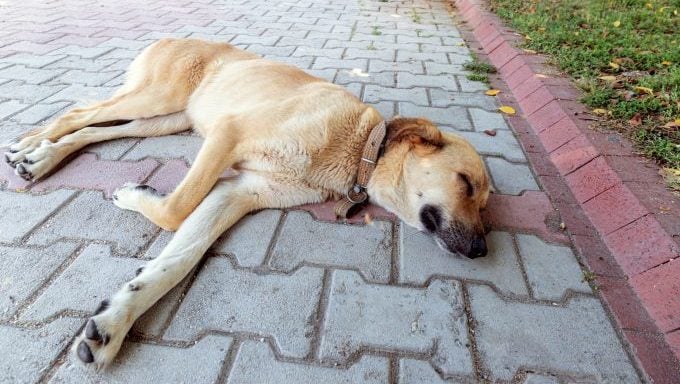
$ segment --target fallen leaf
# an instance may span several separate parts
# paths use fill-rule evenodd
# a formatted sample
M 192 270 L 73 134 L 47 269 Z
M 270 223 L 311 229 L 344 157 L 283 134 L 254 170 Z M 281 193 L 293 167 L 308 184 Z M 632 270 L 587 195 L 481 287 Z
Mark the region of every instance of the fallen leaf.
M 670 61 L 664 60 L 661 64 L 665 66 L 670 66 L 672 63 Z
M 634 127 L 636 127 L 642 124 L 642 117 L 640 113 L 636 113 L 629 121 L 629 124 Z
M 617 70 L 621 67 L 620 66 L 619 64 L 613 62 L 609 62 L 608 64 L 612 69 Z
M 671 211 L 671 208 L 666 206 L 661 206 L 660 205 L 659 210 L 665 212 Z
M 680 127 L 680 119 L 675 119 L 677 120 L 666 123 L 663 127 L 666 128 L 675 128 Z
M 617 27 L 618 28 L 621 24 L 620 20 L 618 20 L 613 23 L 614 27 Z
M 499 109 L 500 111 L 510 115 L 514 115 L 516 113 L 515 109 L 509 106 L 501 106 Z
M 613 82 L 617 80 L 616 76 L 613 76 L 610 75 L 606 76 L 601 76 L 597 78 L 608 82 Z
M 490 89 L 485 92 L 485 94 L 491 96 L 495 96 L 500 93 L 500 90 L 494 89 Z
M 645 94 L 653 95 L 653 91 L 651 88 L 639 86 L 635 86 L 632 88 L 640 94 L 647 93 Z
M 595 110 L 594 108 L 592 112 L 597 115 L 608 115 L 610 112 L 608 110 L 600 108 L 596 108 Z
M 680 118 L 678 118 L 674 120 L 674 123 L 679 126 L 680 126 Z
M 538 53 L 534 50 L 528 49 L 523 49 L 524 52 L 528 54 L 536 54 Z
M 496 136 L 497 132 L 494 130 L 486 130 L 483 132 L 489 136 Z

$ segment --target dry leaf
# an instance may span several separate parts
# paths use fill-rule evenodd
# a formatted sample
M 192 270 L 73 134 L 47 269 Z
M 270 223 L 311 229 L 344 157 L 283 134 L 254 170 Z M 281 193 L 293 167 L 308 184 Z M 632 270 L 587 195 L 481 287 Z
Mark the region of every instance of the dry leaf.
M 620 20 L 618 20 L 613 23 L 614 27 L 617 27 L 618 28 L 621 24 Z
M 661 64 L 665 66 L 670 66 L 672 63 L 670 61 L 664 60 Z
M 608 110 L 600 108 L 596 108 L 598 109 L 593 109 L 593 111 L 592 112 L 597 115 L 608 115 L 610 112 Z
M 677 120 L 666 123 L 663 127 L 666 128 L 675 128 L 680 127 L 680 119 L 675 119 Z
M 640 113 L 636 113 L 629 121 L 629 124 L 634 127 L 636 127 L 642 124 L 642 117 Z
M 500 90 L 494 89 L 490 89 L 485 92 L 485 94 L 491 96 L 495 96 L 500 93 Z
M 661 206 L 660 205 L 659 210 L 663 212 L 667 212 L 671 211 L 671 208 L 666 206 Z
M 617 70 L 621 67 L 620 66 L 619 64 L 613 62 L 609 62 L 608 64 L 612 69 Z
M 510 115 L 514 115 L 516 113 L 515 109 L 509 106 L 501 106 L 499 109 L 500 111 Z
M 483 132 L 489 136 L 496 136 L 497 132 L 494 130 L 486 130 Z
M 647 93 L 645 94 L 653 95 L 653 91 L 651 88 L 639 86 L 635 86 L 632 88 L 640 94 Z
M 523 49 L 524 52 L 528 54 L 536 54 L 538 53 L 534 50 L 528 49 Z
M 606 76 L 601 76 L 597 78 L 608 82 L 613 82 L 617 80 L 616 76 L 613 76 L 610 75 Z

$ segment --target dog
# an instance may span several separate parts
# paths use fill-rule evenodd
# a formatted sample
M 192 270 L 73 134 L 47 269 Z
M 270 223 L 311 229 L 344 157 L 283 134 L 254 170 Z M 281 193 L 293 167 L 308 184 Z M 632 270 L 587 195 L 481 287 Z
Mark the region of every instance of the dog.
M 480 214 L 489 197 L 489 179 L 481 159 L 472 146 L 459 136 L 442 132 L 430 121 L 423 118 L 394 117 L 386 123 L 380 113 L 340 86 L 315 77 L 291 65 L 270 61 L 227 44 L 190 39 L 163 39 L 149 46 L 130 64 L 125 83 L 109 100 L 72 110 L 41 129 L 31 132 L 9 147 L 4 159 L 26 180 L 41 179 L 70 154 L 92 143 L 124 137 L 147 137 L 173 134 L 192 128 L 205 139 L 187 175 L 172 193 L 163 196 L 147 185 L 127 184 L 114 193 L 114 203 L 120 208 L 137 211 L 162 228 L 177 232 L 159 256 L 149 262 L 109 300 L 103 302 L 72 345 L 75 355 L 83 362 L 103 368 L 113 360 L 134 321 L 188 274 L 215 240 L 249 212 L 267 208 L 283 208 L 335 199 L 365 193 L 372 203 L 384 207 L 409 225 L 432 235 L 442 249 L 472 258 L 485 256 L 487 251 Z M 362 157 L 369 135 L 383 123 L 382 154 L 376 161 Z M 357 172 L 370 165 L 365 185 L 357 184 Z M 238 171 L 234 177 L 219 179 L 228 167 Z

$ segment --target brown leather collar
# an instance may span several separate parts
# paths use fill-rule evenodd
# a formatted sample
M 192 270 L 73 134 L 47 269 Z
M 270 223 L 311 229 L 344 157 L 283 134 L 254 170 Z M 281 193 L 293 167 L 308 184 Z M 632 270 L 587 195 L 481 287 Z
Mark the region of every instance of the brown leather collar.
M 335 215 L 341 218 L 346 218 L 352 214 L 354 209 L 362 205 L 367 201 L 368 197 L 366 190 L 368 183 L 383 149 L 385 144 L 386 136 L 386 122 L 382 119 L 372 130 L 364 147 L 361 160 L 358 168 L 356 180 L 354 186 L 347 192 L 346 196 L 337 202 L 335 206 Z

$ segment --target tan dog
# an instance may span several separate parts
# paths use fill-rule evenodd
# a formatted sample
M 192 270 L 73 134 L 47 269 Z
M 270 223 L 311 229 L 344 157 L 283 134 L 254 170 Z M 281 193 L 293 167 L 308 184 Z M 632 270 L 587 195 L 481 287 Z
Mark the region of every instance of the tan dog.
M 354 184 L 364 145 L 372 128 L 382 121 L 381 114 L 341 87 L 309 75 L 289 65 L 269 61 L 225 44 L 198 40 L 161 40 L 144 50 L 130 66 L 127 81 L 110 100 L 70 111 L 43 129 L 28 136 L 11 146 L 5 157 L 19 175 L 30 181 L 44 176 L 71 153 L 91 143 L 124 137 L 146 137 L 172 134 L 192 128 L 206 138 L 187 176 L 172 193 L 164 197 L 146 185 L 127 185 L 115 192 L 114 203 L 122 208 L 137 211 L 162 228 L 179 231 L 164 250 L 108 301 L 103 302 L 73 346 L 82 362 L 104 366 L 112 361 L 134 321 L 190 272 L 213 242 L 226 230 L 247 213 L 264 208 L 284 208 L 342 197 Z M 469 143 L 454 135 L 443 134 L 428 120 L 396 117 L 388 123 L 384 154 L 379 160 L 366 189 L 372 202 L 393 212 L 409 225 L 432 234 L 442 249 L 472 257 L 485 256 L 486 246 L 479 212 L 486 204 L 490 186 L 482 161 Z M 239 171 L 237 176 L 217 182 L 220 176 L 229 166 Z

